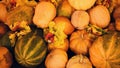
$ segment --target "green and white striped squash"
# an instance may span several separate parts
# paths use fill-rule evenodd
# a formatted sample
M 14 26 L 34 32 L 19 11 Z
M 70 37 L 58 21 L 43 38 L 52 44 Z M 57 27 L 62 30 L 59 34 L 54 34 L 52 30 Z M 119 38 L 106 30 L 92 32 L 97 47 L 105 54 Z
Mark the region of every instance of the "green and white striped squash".
M 120 32 L 109 32 L 109 33 L 99 37 L 94 41 L 92 46 L 91 46 L 89 50 L 90 58 L 91 61 L 93 65 L 97 68 L 120 68 Z
M 21 65 L 29 68 L 33 67 L 32 68 L 42 63 L 45 57 L 47 52 L 47 48 L 46 44 L 44 40 L 41 36 L 37 35 L 37 31 L 33 32 L 31 32 L 21 38 L 17 40 L 15 47 L 15 55 L 16 61 Z

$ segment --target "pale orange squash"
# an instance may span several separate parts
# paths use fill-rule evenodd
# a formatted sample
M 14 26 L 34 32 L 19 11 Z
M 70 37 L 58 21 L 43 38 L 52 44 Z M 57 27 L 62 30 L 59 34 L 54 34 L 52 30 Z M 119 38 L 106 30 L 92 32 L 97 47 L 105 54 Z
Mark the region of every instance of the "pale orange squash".
M 80 55 L 76 55 L 70 58 L 67 63 L 66 68 L 92 68 L 92 65 L 89 59 L 87 59 L 89 58 L 81 54 Z
M 55 6 L 50 2 L 42 1 L 40 2 L 39 2 L 35 8 L 35 13 L 33 17 L 33 23 L 39 28 L 44 28 L 48 27 L 48 23 L 53 20 L 56 15 L 56 10 Z
M 88 25 L 90 20 L 88 12 L 80 10 L 78 11 L 74 11 L 72 15 L 71 16 L 71 22 L 73 26 L 77 29 L 81 29 L 79 30 L 85 29 Z
M 108 10 L 105 6 L 101 5 L 96 5 L 98 6 L 95 6 L 89 10 L 90 19 L 90 23 L 99 27 L 104 28 L 108 26 L 110 22 L 110 14 Z
M 65 68 L 66 64 L 68 60 L 68 58 L 67 54 L 64 50 L 60 49 L 55 49 L 49 53 L 46 58 L 45 63 L 46 68 Z

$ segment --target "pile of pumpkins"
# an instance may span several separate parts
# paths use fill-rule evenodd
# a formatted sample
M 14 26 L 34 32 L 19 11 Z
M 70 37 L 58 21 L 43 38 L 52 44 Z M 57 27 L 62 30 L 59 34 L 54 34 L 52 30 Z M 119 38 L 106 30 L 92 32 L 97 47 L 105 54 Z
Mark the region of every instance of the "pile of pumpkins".
M 79 68 L 120 68 L 120 52 L 120 15 L 120 4 L 119 0 L 114 0 L 110 2 L 108 2 L 105 0 L 101 1 L 97 0 L 89 0 L 91 1 L 85 0 L 44 0 L 34 1 L 34 0 L 30 2 L 26 0 L 23 4 L 20 0 L 18 0 L 18 2 L 10 0 L 12 7 L 10 5 L 8 13 L 5 9 L 7 7 L 3 7 L 7 4 L 3 0 L 0 4 L 0 12 L 2 11 L 2 14 L 0 13 L 0 22 L 1 20 L 0 27 L 0 68 L 17 68 L 21 67 L 30 68 Z M 23 6 L 29 6 L 29 7 L 33 13 L 26 15 L 26 19 L 23 18 L 13 19 L 15 15 L 14 14 L 10 14 L 12 10 L 19 6 L 26 10 Z M 21 11 L 22 16 L 19 14 L 19 17 L 24 17 Z M 17 63 L 17 64 L 19 66 L 13 65 Z M 27 17 L 27 16 L 31 16 L 32 17 Z M 18 11 L 16 14 L 20 12 Z M 24 25 L 26 26 L 21 26 Z M 25 29 L 26 31 L 23 30 Z M 28 33 L 23 33 L 26 32 Z

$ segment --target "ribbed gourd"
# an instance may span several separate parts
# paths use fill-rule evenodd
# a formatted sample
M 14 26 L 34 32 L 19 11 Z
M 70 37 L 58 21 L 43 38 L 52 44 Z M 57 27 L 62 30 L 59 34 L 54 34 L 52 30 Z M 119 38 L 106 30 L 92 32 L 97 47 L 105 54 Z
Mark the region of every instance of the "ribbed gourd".
M 39 31 L 34 31 L 36 32 L 31 32 L 21 38 L 17 40 L 15 47 L 15 57 L 18 63 L 23 66 L 26 67 L 31 68 L 32 66 L 32 68 L 37 66 L 38 65 L 42 63 L 45 57 L 47 52 L 47 48 L 46 44 L 44 40 L 41 36 L 36 33 Z
M 108 34 L 106 34 L 97 38 L 93 43 L 90 49 L 89 48 L 90 59 L 93 65 L 97 68 L 120 68 L 120 32 L 116 32 L 112 31 L 114 32 L 108 32 Z

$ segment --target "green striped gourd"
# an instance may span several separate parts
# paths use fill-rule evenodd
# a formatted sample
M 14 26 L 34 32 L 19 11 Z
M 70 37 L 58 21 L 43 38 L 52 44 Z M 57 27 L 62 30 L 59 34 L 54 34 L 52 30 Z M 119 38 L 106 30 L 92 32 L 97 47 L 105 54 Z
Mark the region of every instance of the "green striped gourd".
M 90 57 L 90 59 L 93 64 L 96 68 L 120 68 L 120 32 L 109 32 L 109 33 L 99 37 L 94 41 L 92 46 L 91 47 L 89 51 Z
M 38 65 L 42 63 L 46 55 L 47 49 L 47 47 L 44 40 L 41 36 L 37 35 L 37 32 L 39 31 L 34 31 L 36 32 L 31 32 L 21 38 L 17 40 L 15 47 L 15 57 L 18 63 L 23 66 L 28 67 L 32 67 L 33 68 L 33 67 Z

